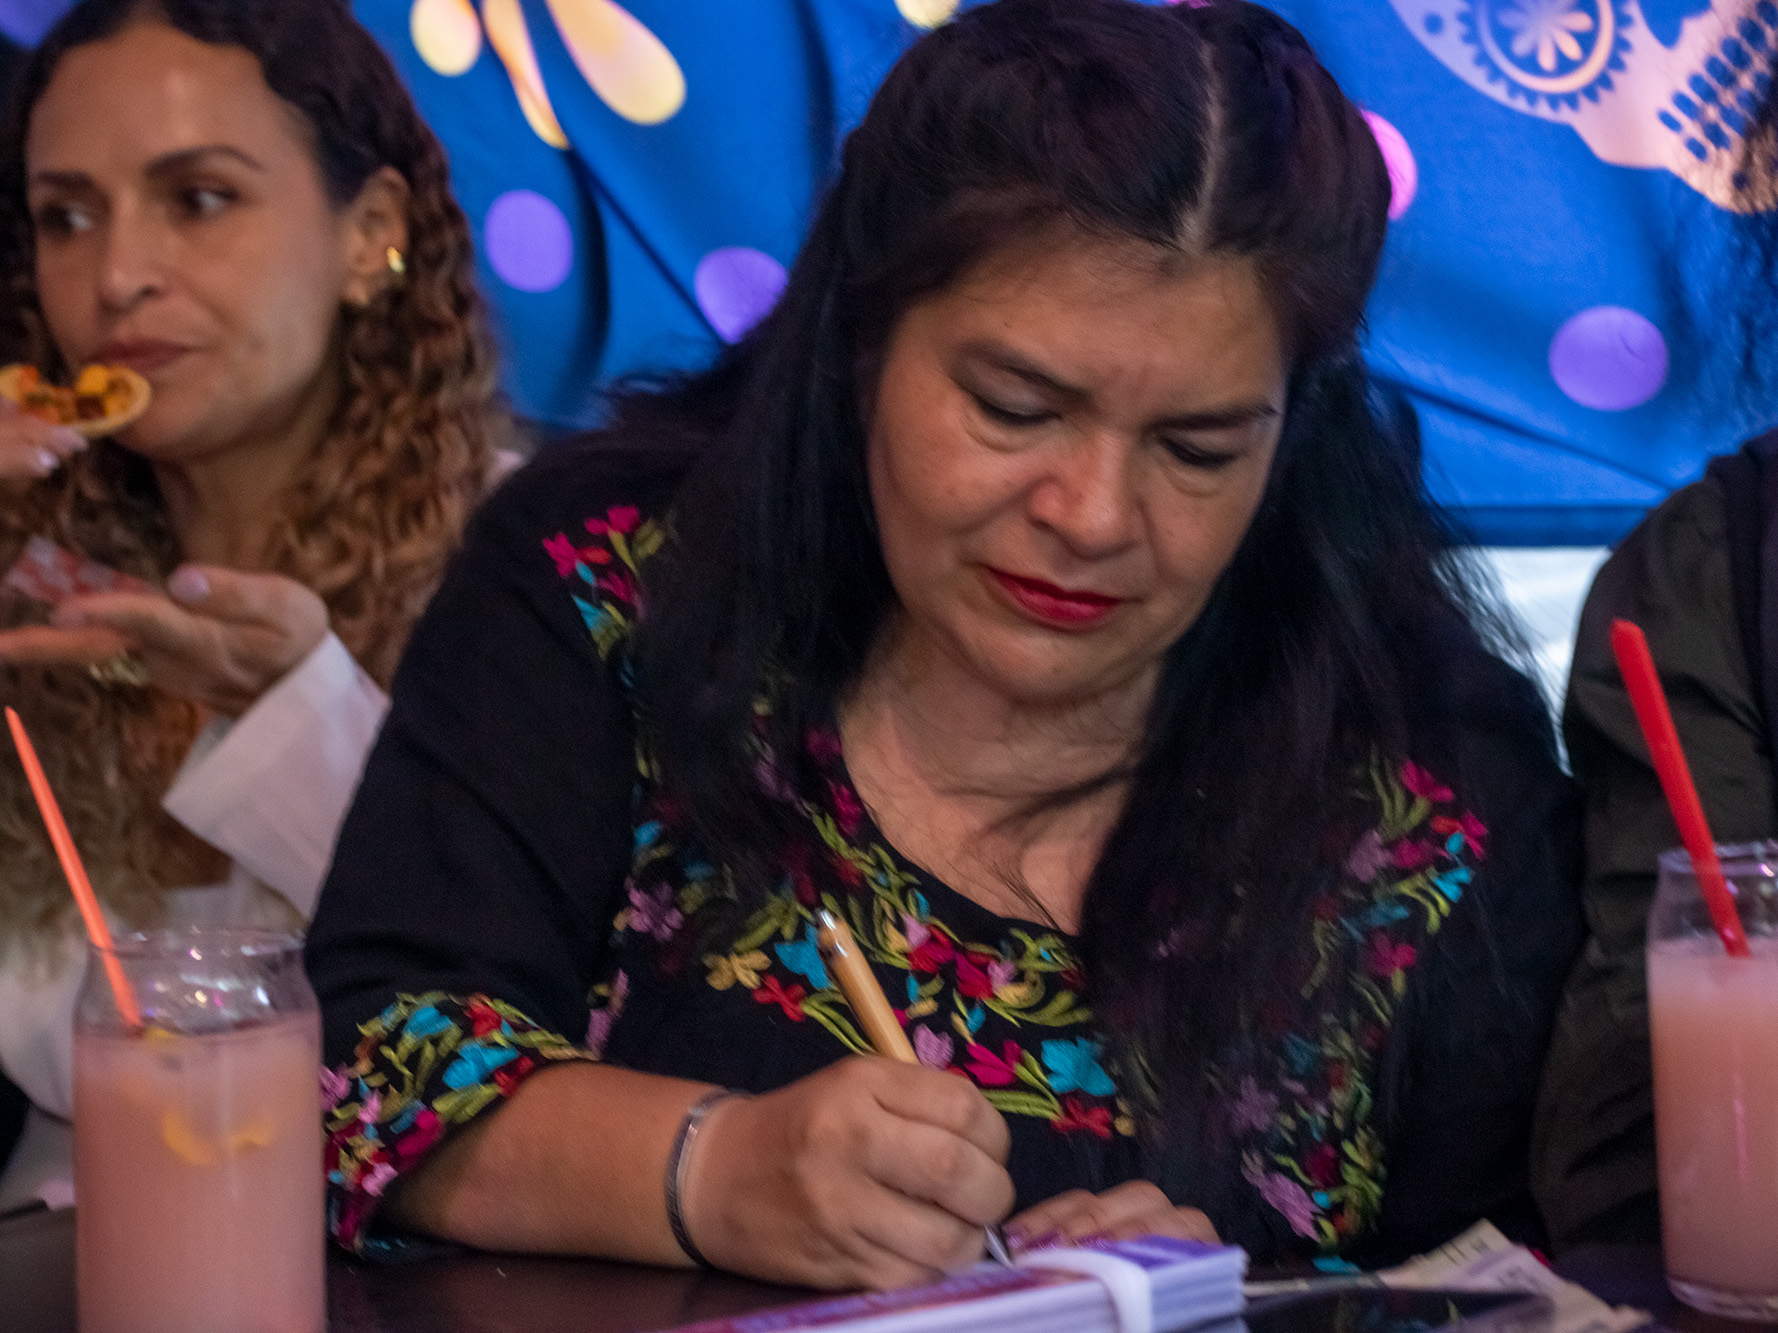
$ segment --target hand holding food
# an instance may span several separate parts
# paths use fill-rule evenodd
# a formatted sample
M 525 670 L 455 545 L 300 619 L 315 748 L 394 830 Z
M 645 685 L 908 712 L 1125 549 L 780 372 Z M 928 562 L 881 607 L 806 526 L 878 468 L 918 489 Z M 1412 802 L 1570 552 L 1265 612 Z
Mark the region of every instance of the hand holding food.
M 0 482 L 35 481 L 51 474 L 71 456 L 88 446 L 86 437 L 72 428 L 52 424 L 38 417 L 26 413 L 11 399 L 0 392 Z

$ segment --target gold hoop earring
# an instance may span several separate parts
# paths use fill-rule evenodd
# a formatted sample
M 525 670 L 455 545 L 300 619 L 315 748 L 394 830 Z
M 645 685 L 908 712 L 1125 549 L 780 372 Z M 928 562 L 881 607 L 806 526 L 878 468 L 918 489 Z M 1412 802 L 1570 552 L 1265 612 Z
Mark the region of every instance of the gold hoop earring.
M 386 251 L 387 266 L 396 279 L 406 276 L 407 268 L 403 254 L 399 249 L 393 246 L 389 246 Z

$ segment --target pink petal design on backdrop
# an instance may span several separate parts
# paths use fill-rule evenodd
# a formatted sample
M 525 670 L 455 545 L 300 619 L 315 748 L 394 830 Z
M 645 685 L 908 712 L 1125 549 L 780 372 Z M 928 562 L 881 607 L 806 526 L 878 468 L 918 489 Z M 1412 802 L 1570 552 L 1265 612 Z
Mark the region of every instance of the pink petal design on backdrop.
M 670 51 L 651 30 L 612 0 L 547 0 L 549 11 L 577 68 L 595 93 L 617 114 L 637 124 L 654 125 L 671 118 L 682 106 L 687 92 L 683 72 Z
M 504 65 L 528 124 L 541 140 L 558 149 L 568 149 L 570 142 L 551 105 L 536 57 L 534 47 L 518 0 L 482 0 L 482 16 L 489 42 Z

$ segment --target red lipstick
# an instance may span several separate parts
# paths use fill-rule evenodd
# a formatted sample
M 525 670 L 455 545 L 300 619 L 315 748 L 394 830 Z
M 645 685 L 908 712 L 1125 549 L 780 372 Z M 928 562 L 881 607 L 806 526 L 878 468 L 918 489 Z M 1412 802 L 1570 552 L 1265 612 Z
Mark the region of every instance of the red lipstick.
M 1125 599 L 1085 590 L 1067 589 L 1046 581 L 1015 575 L 990 567 L 987 571 L 994 585 L 1017 610 L 1031 619 L 1054 628 L 1086 629 L 1100 622 Z

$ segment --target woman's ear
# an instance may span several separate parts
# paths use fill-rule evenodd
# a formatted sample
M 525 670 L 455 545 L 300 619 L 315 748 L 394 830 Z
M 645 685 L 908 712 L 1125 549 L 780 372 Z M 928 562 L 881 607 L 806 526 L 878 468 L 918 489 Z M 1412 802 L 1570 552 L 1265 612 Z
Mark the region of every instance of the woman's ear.
M 409 237 L 408 208 L 411 190 L 403 176 L 392 167 L 383 166 L 368 178 L 356 198 L 346 206 L 341 222 L 347 274 L 341 296 L 344 303 L 359 307 L 368 306 L 382 291 L 399 282 L 405 270 Z

